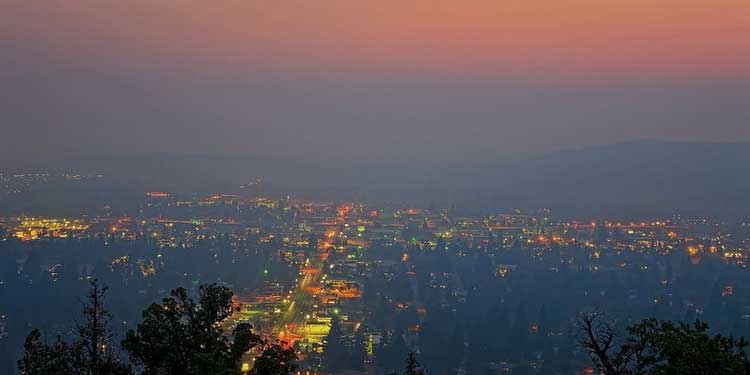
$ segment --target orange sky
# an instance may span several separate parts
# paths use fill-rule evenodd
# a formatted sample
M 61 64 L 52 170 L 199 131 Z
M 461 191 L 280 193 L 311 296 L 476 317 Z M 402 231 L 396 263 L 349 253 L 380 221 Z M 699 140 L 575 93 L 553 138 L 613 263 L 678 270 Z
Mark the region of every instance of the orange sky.
M 661 77 L 680 79 L 729 80 L 750 78 L 750 0 L 496 0 L 492 1 L 396 0 L 359 1 L 355 0 L 190 1 L 170 0 L 55 0 L 43 1 L 13 0 L 0 15 L 0 23 L 26 58 L 78 66 L 118 69 L 130 66 L 159 66 L 178 69 L 202 69 L 253 74 L 259 67 L 306 73 L 366 72 L 482 75 L 546 77 L 550 79 Z

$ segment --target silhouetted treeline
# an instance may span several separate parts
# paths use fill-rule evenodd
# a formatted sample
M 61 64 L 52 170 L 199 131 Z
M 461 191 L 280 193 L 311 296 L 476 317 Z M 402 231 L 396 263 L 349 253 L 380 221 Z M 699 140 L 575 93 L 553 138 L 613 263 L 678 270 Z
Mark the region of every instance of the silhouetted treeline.
M 200 285 L 197 301 L 191 298 L 183 288 L 174 289 L 169 297 L 163 299 L 161 304 L 153 303 L 142 313 L 143 319 L 134 330 L 129 330 L 121 345 L 112 333 L 111 318 L 104 305 L 106 287 L 101 287 L 97 280 L 93 278 L 87 300 L 82 308 L 83 323 L 74 329 L 75 334 L 73 340 L 67 341 L 60 337 L 51 342 L 41 338 L 39 330 L 35 329 L 27 337 L 22 358 L 17 362 L 20 373 L 26 375 L 125 375 L 137 373 L 147 375 L 185 374 L 206 375 L 238 375 L 243 373 L 242 362 L 250 351 L 257 353 L 253 361 L 254 365 L 249 373 L 253 375 L 289 375 L 297 368 L 295 351 L 283 343 L 267 342 L 254 332 L 253 327 L 247 323 L 239 323 L 229 332 L 225 332 L 220 324 L 234 312 L 231 301 L 233 293 L 225 287 L 214 284 Z M 130 364 L 123 359 L 120 352 L 120 345 L 127 353 Z

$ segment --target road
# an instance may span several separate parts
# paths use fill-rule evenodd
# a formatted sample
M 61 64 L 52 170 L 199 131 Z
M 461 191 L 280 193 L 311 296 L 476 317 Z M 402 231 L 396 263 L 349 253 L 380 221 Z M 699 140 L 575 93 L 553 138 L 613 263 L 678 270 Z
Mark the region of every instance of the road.
M 304 337 L 304 330 L 307 317 L 313 310 L 313 306 L 316 301 L 315 295 L 317 294 L 320 288 L 321 270 L 322 265 L 310 263 L 300 268 L 301 277 L 291 296 L 289 306 L 278 321 L 274 329 L 279 339 L 292 343 Z

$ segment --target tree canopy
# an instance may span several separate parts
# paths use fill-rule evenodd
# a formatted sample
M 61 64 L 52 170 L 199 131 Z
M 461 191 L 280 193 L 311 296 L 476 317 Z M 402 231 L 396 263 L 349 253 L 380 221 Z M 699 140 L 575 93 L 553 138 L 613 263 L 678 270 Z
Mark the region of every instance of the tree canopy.
M 403 375 L 424 375 L 425 371 L 416 357 L 416 352 L 409 352 L 404 362 L 404 370 Z
M 151 304 L 143 313 L 143 319 L 136 329 L 128 332 L 122 344 L 139 373 L 146 375 L 165 375 L 180 374 L 203 375 L 238 375 L 242 373 L 241 362 L 256 347 L 256 356 L 251 375 L 288 375 L 297 369 L 295 350 L 282 342 L 268 343 L 255 333 L 251 324 L 239 323 L 228 334 L 221 326 L 233 311 L 231 300 L 233 294 L 228 288 L 214 284 L 200 286 L 197 301 L 193 300 L 183 288 L 174 289 L 168 297 L 163 299 L 161 304 Z M 40 330 L 34 329 L 26 338 L 23 356 L 17 363 L 20 374 L 27 375 L 133 375 L 131 366 L 122 361 L 110 326 L 111 318 L 104 306 L 104 299 L 107 289 L 93 279 L 82 313 L 83 319 L 73 331 L 72 340 L 68 342 L 59 337 L 49 344 Z
M 230 336 L 226 334 L 220 323 L 232 314 L 231 298 L 233 294 L 228 288 L 214 284 L 200 286 L 198 302 L 191 299 L 184 288 L 174 289 L 169 297 L 163 299 L 161 304 L 153 303 L 143 313 L 143 320 L 136 329 L 128 332 L 122 346 L 129 352 L 131 360 L 144 368 L 143 373 L 147 375 L 190 374 L 240 374 L 242 356 L 251 349 L 262 342 L 260 336 L 254 333 L 251 325 L 244 323 L 237 324 Z
M 698 320 L 691 324 L 646 319 L 626 329 L 627 337 L 620 340 L 611 322 L 603 321 L 601 314 L 588 314 L 580 318 L 581 335 L 579 344 L 590 353 L 593 364 L 600 373 L 607 375 L 716 375 L 746 374 L 750 368 L 745 351 L 748 344 L 744 338 L 735 339 L 731 336 L 711 335 L 707 324 Z
M 90 281 L 90 289 L 82 310 L 83 322 L 76 327 L 73 340 L 69 342 L 64 341 L 59 336 L 54 343 L 48 344 L 38 329 L 34 329 L 25 340 L 23 357 L 17 362 L 19 371 L 25 375 L 124 375 L 132 373 L 131 367 L 122 362 L 113 342 L 113 336 L 110 324 L 111 318 L 104 306 L 104 302 L 107 288 L 100 285 L 96 278 Z
M 253 367 L 251 371 L 251 375 L 287 375 L 293 373 L 298 367 L 295 362 L 296 360 L 296 355 L 293 348 L 289 347 L 283 342 L 279 342 L 266 345 L 259 356 L 255 359 Z

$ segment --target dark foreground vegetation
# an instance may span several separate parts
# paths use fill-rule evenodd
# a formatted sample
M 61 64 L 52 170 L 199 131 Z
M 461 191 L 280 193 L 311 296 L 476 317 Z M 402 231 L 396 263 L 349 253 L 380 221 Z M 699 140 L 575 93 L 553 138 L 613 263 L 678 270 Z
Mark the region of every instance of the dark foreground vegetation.
M 247 322 L 238 324 L 228 333 L 221 326 L 222 321 L 232 313 L 231 290 L 215 284 L 201 286 L 197 301 L 188 296 L 185 289 L 177 288 L 171 292 L 171 296 L 163 299 L 161 304 L 153 302 L 142 314 L 143 319 L 134 331 L 130 329 L 119 347 L 112 333 L 110 316 L 102 305 L 106 289 L 93 279 L 87 301 L 82 309 L 83 323 L 76 326 L 73 340 L 68 342 L 58 338 L 50 342 L 35 328 L 26 339 L 23 358 L 18 361 L 18 367 L 21 373 L 27 375 L 59 374 L 66 375 L 142 374 L 147 375 L 187 374 L 226 375 L 242 373 L 242 358 L 249 352 L 257 354 L 250 373 L 258 375 L 289 374 L 296 370 L 294 350 L 285 346 L 283 342 L 272 342 L 262 339 Z M 129 362 L 124 360 L 120 347 L 126 351 Z
M 107 287 L 92 279 L 89 292 L 81 312 L 81 321 L 74 326 L 72 340 L 66 341 L 59 337 L 51 340 L 35 328 L 26 338 L 23 357 L 18 362 L 18 370 L 25 375 L 128 375 L 132 374 L 155 375 L 182 374 L 213 375 L 251 374 L 256 375 L 288 375 L 298 370 L 297 355 L 292 347 L 265 339 L 247 323 L 239 323 L 227 332 L 221 323 L 233 313 L 232 291 L 215 283 L 200 286 L 197 300 L 192 299 L 184 288 L 173 289 L 169 297 L 147 307 L 137 328 L 129 330 L 119 346 L 111 327 L 111 317 L 104 304 Z M 691 375 L 750 374 L 750 365 L 746 350 L 748 343 L 745 339 L 708 333 L 708 325 L 700 320 L 690 324 L 648 319 L 627 327 L 625 336 L 618 334 L 613 322 L 606 320 L 603 314 L 591 313 L 579 317 L 579 347 L 590 355 L 592 366 L 583 372 L 607 375 Z M 407 354 L 402 371 L 404 375 L 424 375 L 428 372 L 417 359 L 417 354 L 413 351 Z M 249 358 L 253 362 L 252 368 L 242 363 Z
M 727 337 L 720 334 L 712 335 L 708 333 L 708 325 L 698 320 L 691 324 L 646 319 L 637 324 L 627 327 L 627 336 L 619 337 L 611 323 L 604 320 L 601 314 L 586 314 L 581 317 L 579 322 L 581 333 L 578 344 L 590 354 L 596 372 L 605 375 L 677 375 L 750 374 L 750 364 L 747 359 L 746 348 L 748 344 L 744 338 L 735 339 L 731 336 Z

